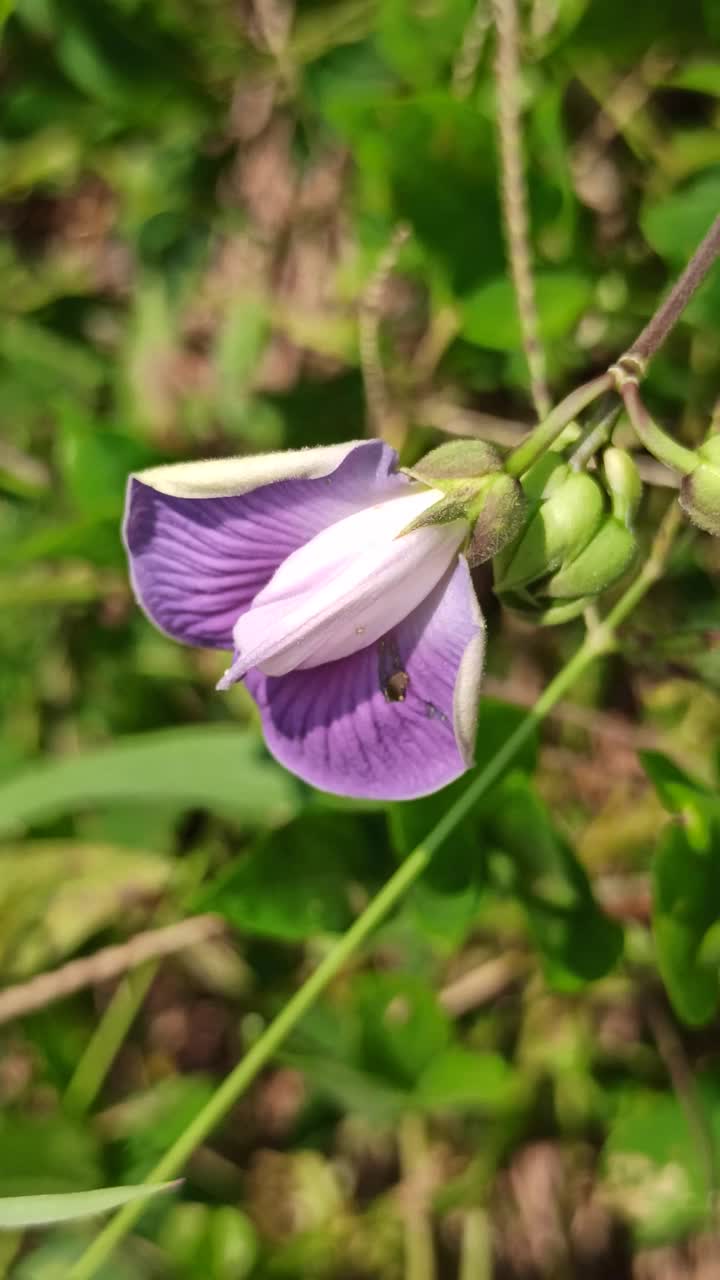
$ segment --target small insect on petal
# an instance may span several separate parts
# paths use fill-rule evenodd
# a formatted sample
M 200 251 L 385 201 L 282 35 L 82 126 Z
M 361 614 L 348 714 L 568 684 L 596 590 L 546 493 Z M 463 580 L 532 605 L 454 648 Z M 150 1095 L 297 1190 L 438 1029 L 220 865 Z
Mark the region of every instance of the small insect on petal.
M 409 675 L 404 671 L 397 671 L 386 681 L 383 692 L 387 701 L 394 702 L 401 702 L 405 700 L 410 681 Z
M 378 645 L 379 657 L 379 676 L 380 686 L 387 702 L 401 702 L 405 700 L 410 681 L 408 673 L 404 670 L 396 642 L 393 636 L 381 638 Z

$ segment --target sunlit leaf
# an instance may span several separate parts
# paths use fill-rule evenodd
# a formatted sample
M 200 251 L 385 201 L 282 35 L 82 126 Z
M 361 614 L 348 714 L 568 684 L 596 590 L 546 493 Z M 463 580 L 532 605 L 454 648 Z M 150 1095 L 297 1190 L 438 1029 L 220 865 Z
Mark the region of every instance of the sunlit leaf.
M 84 1192 L 0 1198 L 0 1231 L 48 1225 L 82 1219 L 113 1211 L 127 1204 L 146 1199 L 177 1187 L 179 1183 L 167 1183 L 154 1186 L 116 1187 Z

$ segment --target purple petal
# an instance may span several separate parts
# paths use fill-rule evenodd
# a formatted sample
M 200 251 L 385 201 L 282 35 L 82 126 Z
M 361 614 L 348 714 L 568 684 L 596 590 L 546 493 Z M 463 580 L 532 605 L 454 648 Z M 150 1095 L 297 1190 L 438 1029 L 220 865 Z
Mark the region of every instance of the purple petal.
M 380 441 L 358 442 L 334 469 L 315 478 L 287 478 L 226 497 L 184 497 L 167 493 L 149 483 L 162 473 L 162 488 L 171 486 L 173 468 L 160 468 L 130 479 L 123 535 L 130 559 L 132 584 L 138 601 L 154 623 L 173 638 L 196 646 L 231 649 L 233 625 L 286 557 L 328 526 L 408 485 L 405 477 L 394 472 L 398 460 L 394 450 Z M 302 456 L 307 450 L 288 455 L 287 472 L 306 464 Z M 329 449 L 322 456 L 337 457 Z
M 316 787 L 342 795 L 389 800 L 408 799 L 433 792 L 462 774 L 471 765 L 484 646 L 484 628 L 465 560 L 461 558 L 426 600 L 379 642 L 348 657 L 320 666 L 270 678 L 253 669 L 247 676 L 247 685 L 259 705 L 268 748 L 282 764 Z

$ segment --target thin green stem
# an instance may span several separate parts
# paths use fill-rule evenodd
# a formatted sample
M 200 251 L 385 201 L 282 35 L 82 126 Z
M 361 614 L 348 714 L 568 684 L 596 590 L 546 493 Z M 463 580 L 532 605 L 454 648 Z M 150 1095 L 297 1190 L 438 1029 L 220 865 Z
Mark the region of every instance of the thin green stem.
M 407 858 L 283 1008 L 186 1129 L 146 1177 L 145 1185 L 167 1181 L 177 1176 L 194 1150 L 204 1142 L 338 973 L 428 867 L 433 856 L 481 798 L 497 782 L 537 726 L 598 656 L 612 650 L 616 630 L 659 576 L 681 516 L 674 502 L 662 523 L 644 568 L 597 629 L 586 637 L 582 645 L 548 685 L 518 727 L 411 854 Z M 67 1280 L 91 1280 L 144 1211 L 143 1202 L 135 1202 L 122 1208 L 109 1222 L 70 1271 Z
M 525 440 L 508 455 L 505 462 L 505 469 L 508 474 L 517 477 L 522 476 L 554 442 L 568 424 L 574 420 L 577 415 L 614 386 L 612 374 L 606 372 L 570 393 Z
M 631 424 L 642 444 L 655 458 L 684 475 L 688 474 L 694 470 L 698 462 L 695 453 L 670 437 L 654 422 L 643 403 L 639 391 L 639 386 L 634 377 L 629 377 L 619 389 Z
M 492 1280 L 492 1247 L 490 1226 L 486 1210 L 478 1207 L 470 1209 L 466 1212 L 463 1226 L 459 1280 Z
M 79 1061 L 68 1085 L 64 1098 L 64 1105 L 67 1110 L 77 1115 L 83 1115 L 89 1111 L 103 1084 L 107 1074 L 141 1006 L 158 969 L 158 962 L 151 962 L 125 977 L 114 993 Z
M 587 427 L 586 433 L 574 449 L 569 458 L 569 463 L 573 470 L 579 471 L 585 469 L 595 454 L 610 438 L 614 427 L 620 414 L 622 406 L 617 402 L 617 398 L 606 397 L 610 402 L 609 407 L 604 399 L 598 407 L 597 413 Z
M 435 1280 L 436 1272 L 432 1222 L 429 1214 L 428 1197 L 426 1184 L 428 1161 L 428 1150 L 426 1129 L 424 1116 L 410 1112 L 401 1117 L 399 1128 L 398 1139 L 404 1198 L 404 1239 L 405 1259 L 404 1274 L 405 1280 Z

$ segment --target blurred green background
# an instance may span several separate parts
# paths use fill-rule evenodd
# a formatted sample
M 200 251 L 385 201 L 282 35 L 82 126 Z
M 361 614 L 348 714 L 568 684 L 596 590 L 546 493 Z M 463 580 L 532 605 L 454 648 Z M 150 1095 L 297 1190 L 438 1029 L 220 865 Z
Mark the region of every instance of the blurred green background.
M 0 1196 L 137 1182 L 463 783 L 428 800 L 383 808 L 315 795 L 268 759 L 245 691 L 213 692 L 225 655 L 181 649 L 152 630 L 130 599 L 118 530 L 127 471 L 154 462 L 362 437 L 369 418 L 409 459 L 456 433 L 514 443 L 533 419 L 506 259 L 498 193 L 492 29 L 482 0 L 19 0 L 6 0 L 0 63 L 0 979 L 7 988 L 85 959 L 84 988 L 68 995 L 60 977 L 0 1008 Z M 684 531 L 664 579 L 624 630 L 619 651 L 598 665 L 461 830 L 217 1133 L 190 1161 L 183 1190 L 150 1206 L 137 1233 L 102 1271 L 103 1280 L 302 1280 L 700 1280 L 720 1273 L 713 1209 L 720 1154 L 719 964 L 720 850 L 720 620 L 718 544 Z M 527 167 L 541 328 L 555 398 L 606 366 L 634 337 L 720 207 L 720 6 L 712 0 L 528 0 L 520 5 Z M 720 271 L 715 272 L 652 367 L 647 400 L 672 432 L 691 444 L 703 437 L 720 391 Z M 581 624 L 540 632 L 502 615 L 484 578 L 490 659 L 477 756 L 487 760 L 579 640 Z M 60 1280 L 93 1231 L 84 1227 L 0 1237 L 0 1276 Z M 102 948 L 198 916 L 173 957 L 112 977 L 93 958 Z M 639 535 L 647 542 L 672 494 L 648 460 Z

